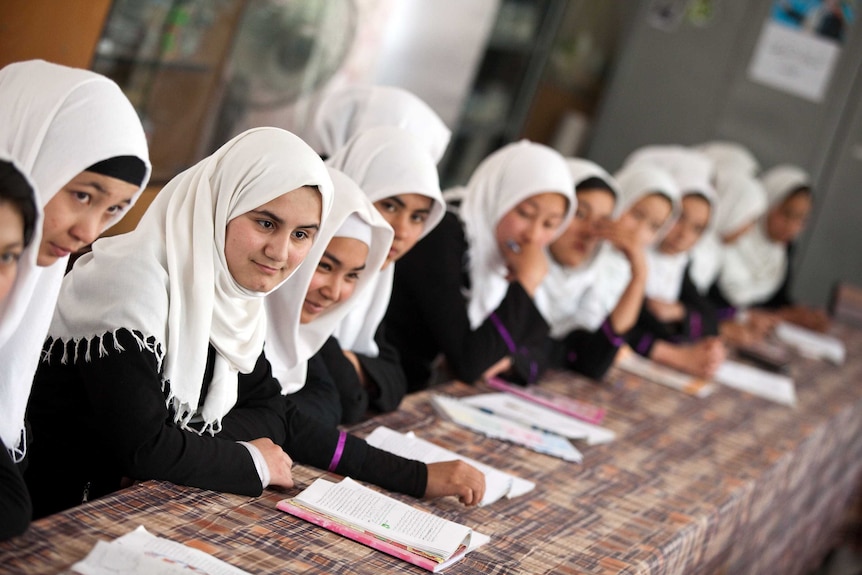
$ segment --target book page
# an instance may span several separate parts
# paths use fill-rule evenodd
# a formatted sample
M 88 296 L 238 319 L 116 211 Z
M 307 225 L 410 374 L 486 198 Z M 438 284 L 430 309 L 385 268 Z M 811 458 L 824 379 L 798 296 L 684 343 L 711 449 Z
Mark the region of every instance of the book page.
M 293 499 L 294 503 L 300 504 L 379 535 L 385 538 L 446 558 L 455 553 L 462 544 L 469 545 L 470 528 L 415 508 L 365 487 L 348 478 L 344 478 L 340 483 L 333 483 L 320 478 Z
M 403 434 L 380 425 L 365 439 L 369 444 L 378 448 L 403 457 L 429 463 L 448 461 L 459 459 L 464 461 L 475 467 L 485 475 L 486 488 L 484 496 L 479 505 L 484 506 L 492 503 L 505 496 L 509 498 L 524 494 L 535 487 L 534 483 L 514 476 L 436 445 L 430 442 L 417 437 L 411 433 Z
M 558 412 L 568 415 L 591 424 L 599 425 L 604 418 L 606 410 L 593 404 L 575 399 L 544 389 L 537 384 L 523 386 L 511 383 L 497 377 L 491 377 L 486 382 L 488 386 L 499 391 L 504 391 Z
M 135 530 L 110 542 L 99 541 L 86 558 L 73 566 L 72 571 L 81 575 L 133 574 L 150 575 L 179 575 L 193 573 L 200 575 L 247 575 L 246 571 L 241 570 L 204 552 L 170 540 L 152 535 L 142 525 Z
M 613 432 L 607 429 L 581 421 L 511 395 L 507 393 L 490 393 L 472 396 L 462 399 L 463 402 L 491 413 L 530 425 L 573 439 L 585 439 L 590 446 L 612 441 L 615 436 Z

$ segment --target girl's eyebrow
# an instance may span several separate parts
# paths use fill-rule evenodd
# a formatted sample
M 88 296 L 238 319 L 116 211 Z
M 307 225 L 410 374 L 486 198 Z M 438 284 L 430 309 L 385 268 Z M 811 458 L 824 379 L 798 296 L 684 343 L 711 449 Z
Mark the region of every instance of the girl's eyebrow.
M 267 210 L 253 210 L 250 212 L 259 215 L 264 216 L 272 220 L 278 224 L 283 224 L 283 219 L 277 216 L 273 213 Z
M 330 253 L 325 251 L 323 257 L 330 259 L 335 266 L 340 268 L 343 267 L 343 263 L 337 258 Z M 363 264 L 352 269 L 351 271 L 361 271 L 365 269 L 366 265 L 367 264 Z

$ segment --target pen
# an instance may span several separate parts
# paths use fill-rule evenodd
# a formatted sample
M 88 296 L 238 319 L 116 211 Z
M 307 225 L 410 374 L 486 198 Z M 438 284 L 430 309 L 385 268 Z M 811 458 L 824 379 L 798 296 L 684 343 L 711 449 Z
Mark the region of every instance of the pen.
M 517 254 L 521 253 L 521 249 L 520 245 L 514 240 L 510 239 L 506 241 L 506 243 L 507 247 L 513 252 Z

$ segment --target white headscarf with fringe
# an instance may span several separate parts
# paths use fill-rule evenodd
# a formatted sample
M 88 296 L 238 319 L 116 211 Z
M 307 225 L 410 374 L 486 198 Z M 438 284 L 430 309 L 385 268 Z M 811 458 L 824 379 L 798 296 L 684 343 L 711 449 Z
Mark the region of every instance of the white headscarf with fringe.
M 361 302 L 364 294 L 376 285 L 376 279 L 387 256 L 393 237 L 393 230 L 357 185 L 343 173 L 330 167 L 329 173 L 334 185 L 333 209 L 322 224 L 314 245 L 301 269 L 275 291 L 265 298 L 268 321 L 266 345 L 266 355 L 272 367 L 273 374 L 280 383 L 284 394 L 295 393 L 305 385 L 307 371 L 307 361 L 320 349 L 342 320 L 356 304 Z M 333 304 L 310 322 L 305 324 L 300 323 L 302 306 L 317 267 L 331 240 L 337 237 L 355 237 L 370 246 L 365 264 L 350 298 Z M 364 225 L 367 233 L 360 239 L 357 234 L 349 235 L 345 226 Z
M 128 99 L 114 82 L 93 72 L 35 60 L 7 65 L 0 72 L 0 154 L 12 160 L 31 180 L 34 186 L 39 214 L 31 243 L 20 258 L 17 277 L 11 293 L 0 306 L 0 414 L 0 437 L 16 462 L 23 459 L 26 443 L 23 439 L 25 411 L 41 351 L 51 319 L 68 259 L 64 257 L 46 268 L 36 264 L 42 233 L 42 209 L 69 181 L 94 164 L 118 156 L 136 156 L 146 165 L 146 173 L 141 185 L 131 201 L 136 201 L 149 178 L 150 168 L 146 139 L 139 119 Z M 111 220 L 106 227 L 121 219 L 127 209 Z
M 444 216 L 445 208 L 435 163 L 422 143 L 412 134 L 400 128 L 387 126 L 370 129 L 358 134 L 331 158 L 326 163 L 340 170 L 357 183 L 371 202 L 402 194 L 418 194 L 432 199 L 431 211 L 425 222 L 420 239 L 436 227 Z M 379 272 L 373 286 L 356 296 L 350 313 L 341 321 L 334 334 L 342 348 L 371 357 L 378 357 L 379 350 L 374 338 L 388 307 L 393 283 L 395 264 Z
M 456 212 L 463 223 L 468 246 L 468 263 L 471 286 L 467 309 L 472 329 L 476 329 L 497 308 L 507 292 L 509 284 L 507 268 L 496 238 L 496 229 L 499 222 L 507 213 L 524 200 L 541 193 L 558 193 L 566 199 L 567 210 L 555 232 L 554 240 L 564 232 L 573 216 L 576 206 L 572 176 L 564 158 L 556 151 L 546 146 L 525 140 L 506 145 L 494 152 L 478 165 L 466 186 L 446 192 L 447 201 L 460 201 Z
M 235 281 L 228 269 L 224 251 L 227 225 L 231 220 L 302 186 L 316 186 L 321 193 L 323 219 L 332 206 L 332 184 L 321 158 L 297 136 L 276 128 L 257 128 L 238 135 L 213 154 L 172 179 L 157 196 L 133 232 L 96 241 L 92 252 L 82 257 L 64 281 L 49 335 L 67 350 L 74 341 L 74 361 L 86 361 L 89 353 L 107 354 L 102 337 L 124 328 L 159 357 L 163 385 L 168 387 L 167 405 L 178 425 L 187 430 L 193 417 L 203 423 L 199 432 L 218 433 L 223 416 L 229 412 L 237 400 L 238 373 L 250 373 L 262 351 L 266 333 L 263 293 L 249 291 Z M 214 372 L 205 397 L 201 397 L 209 344 L 216 349 Z

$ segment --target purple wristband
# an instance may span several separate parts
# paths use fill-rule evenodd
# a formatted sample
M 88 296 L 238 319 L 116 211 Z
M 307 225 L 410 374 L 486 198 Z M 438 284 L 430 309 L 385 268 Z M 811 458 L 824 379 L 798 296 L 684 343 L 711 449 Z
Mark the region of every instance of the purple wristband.
M 696 311 L 690 311 L 690 339 L 695 340 L 700 339 L 702 334 L 702 321 L 700 313 Z
M 327 471 L 334 472 L 340 462 L 342 456 L 347 435 L 345 431 L 339 431 L 339 436 L 336 448 L 331 461 Z
M 619 347 L 624 343 L 624 339 L 615 334 L 610 324 L 610 321 L 606 319 L 601 327 L 606 336 L 612 345 Z
M 654 339 L 652 335 L 647 334 L 640 340 L 636 349 L 639 354 L 645 355 L 649 349 Z

